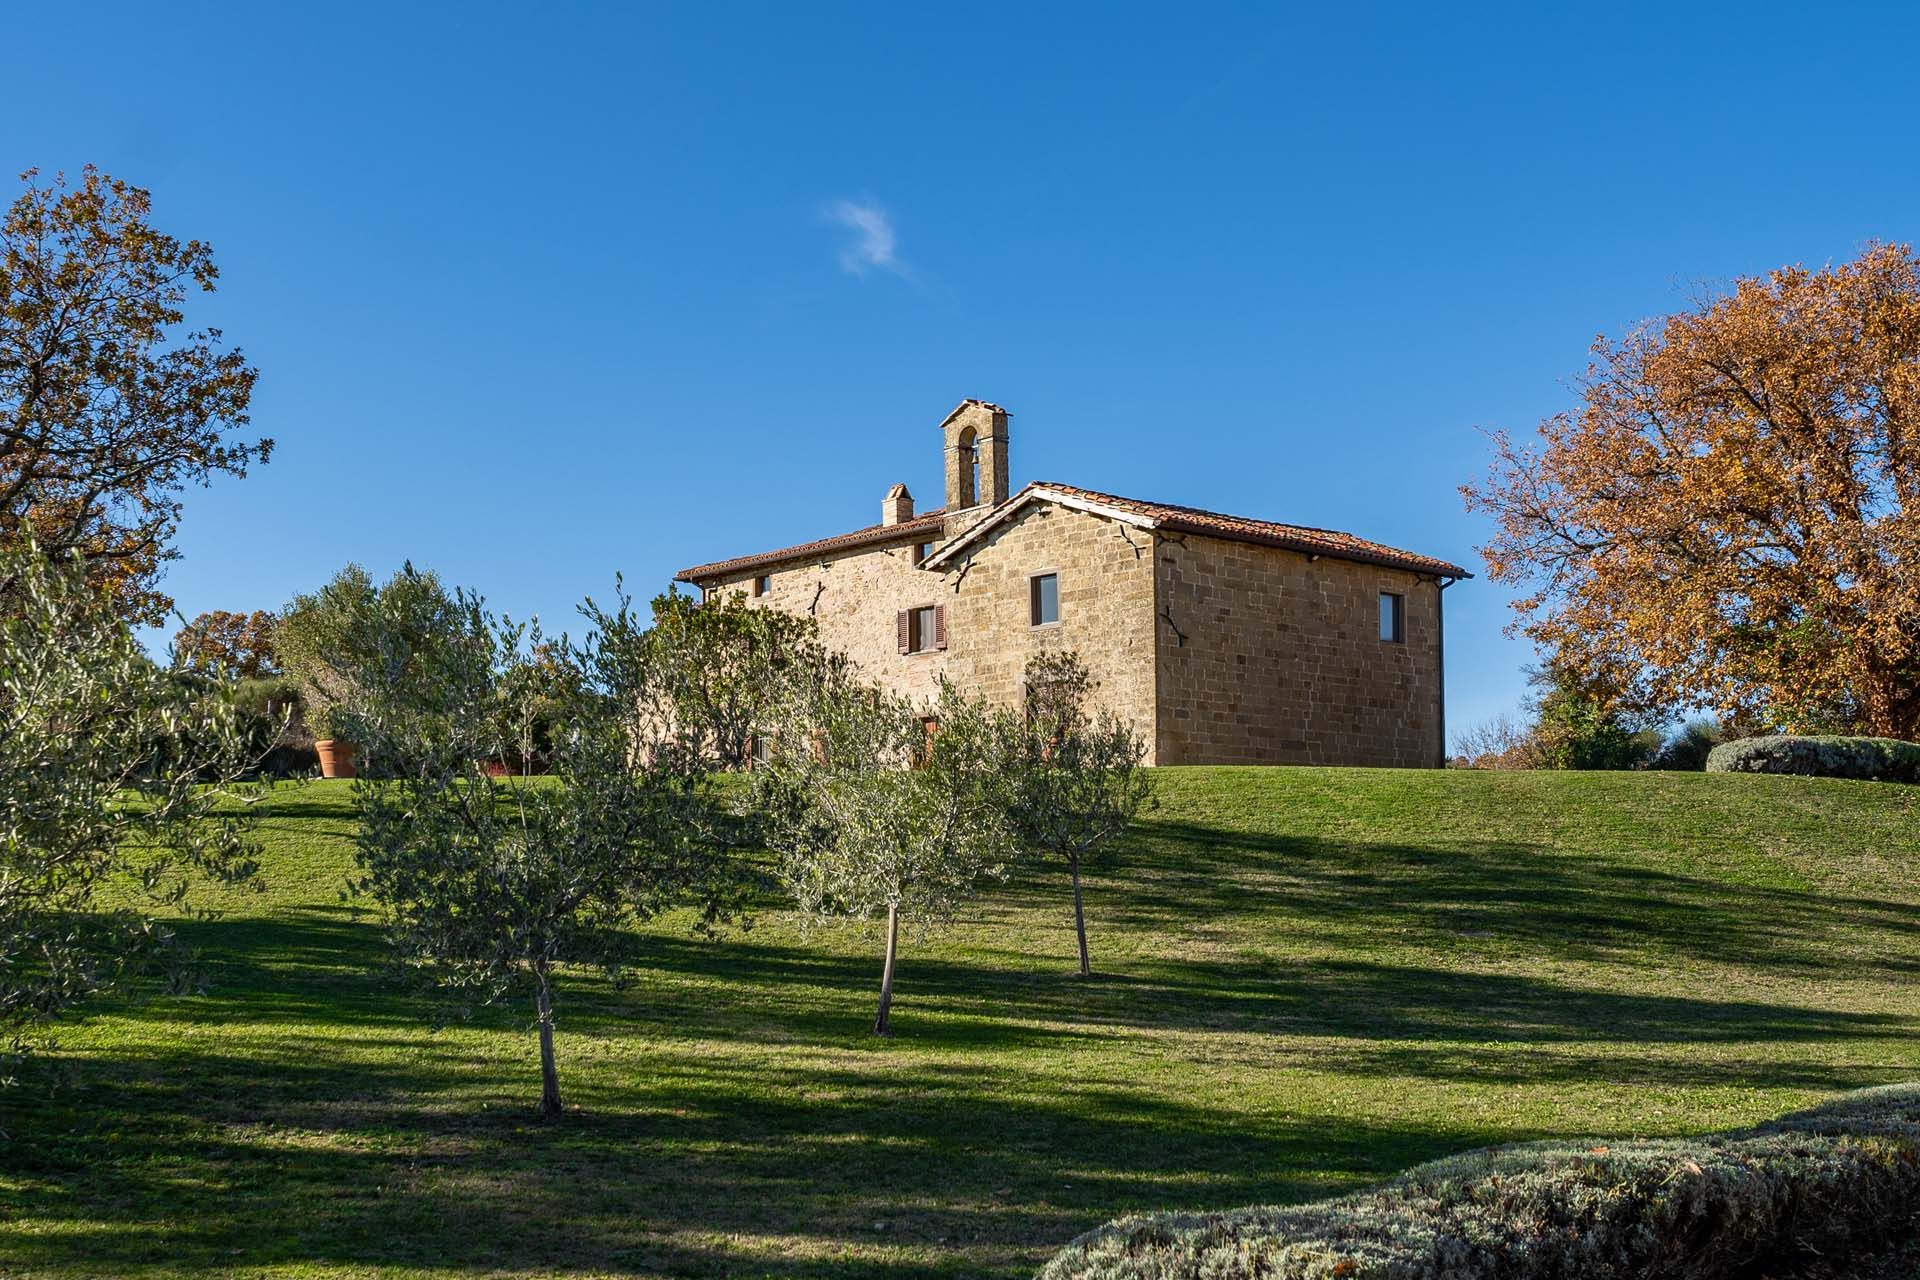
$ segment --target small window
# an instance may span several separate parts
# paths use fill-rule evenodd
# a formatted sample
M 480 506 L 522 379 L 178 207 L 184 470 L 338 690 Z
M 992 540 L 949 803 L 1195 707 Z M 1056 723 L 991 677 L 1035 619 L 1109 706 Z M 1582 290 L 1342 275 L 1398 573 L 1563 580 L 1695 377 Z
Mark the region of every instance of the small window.
M 1059 622 L 1058 574 L 1036 575 L 1030 579 L 1030 625 L 1035 626 L 1049 625 Z
M 769 594 L 771 589 L 771 575 L 758 575 L 753 579 L 752 588 L 752 595 L 757 598 Z
M 916 566 L 922 565 L 931 553 L 933 545 L 932 541 L 913 545 L 911 552 L 911 563 Z
M 928 653 L 935 648 L 936 630 L 935 606 L 926 606 L 908 611 L 907 653 Z
M 1404 595 L 1384 592 L 1379 595 L 1379 637 L 1382 642 L 1404 643 Z

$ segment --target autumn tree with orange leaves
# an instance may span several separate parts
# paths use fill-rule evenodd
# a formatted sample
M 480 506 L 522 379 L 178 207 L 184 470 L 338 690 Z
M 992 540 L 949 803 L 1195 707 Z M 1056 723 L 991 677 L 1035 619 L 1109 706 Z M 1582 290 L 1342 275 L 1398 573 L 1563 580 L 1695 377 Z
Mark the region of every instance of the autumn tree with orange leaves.
M 23 177 L 25 189 L 0 218 L 0 545 L 20 545 L 30 530 L 38 547 L 57 556 L 80 555 L 95 581 L 112 588 L 123 616 L 157 623 L 171 604 L 155 587 L 179 515 L 179 491 L 221 473 L 244 475 L 250 463 L 267 460 L 273 441 L 235 439 L 246 425 L 256 370 L 213 329 L 185 331 L 183 304 L 191 291 L 213 292 L 218 275 L 207 244 L 179 240 L 151 226 L 149 193 L 87 167 L 75 184 L 60 177 L 42 186 L 31 169 Z
M 278 674 L 279 666 L 275 635 L 279 620 L 273 612 L 258 610 L 248 613 L 214 610 L 201 613 L 174 635 L 173 658 L 175 668 L 212 673 L 221 672 L 243 678 L 260 678 Z
M 1484 482 L 1463 488 L 1469 507 L 1492 514 L 1497 532 L 1483 551 L 1494 579 L 1523 588 L 1517 626 L 1544 648 L 1554 668 L 1599 688 L 1621 708 L 1662 711 L 1701 705 L 1738 720 L 1794 731 L 1849 731 L 1908 738 L 1920 737 L 1920 260 L 1908 245 L 1875 245 L 1850 262 L 1816 271 L 1793 267 L 1737 281 L 1731 291 L 1613 341 L 1597 340 L 1578 410 L 1547 419 L 1530 443 L 1495 435 L 1496 462 Z

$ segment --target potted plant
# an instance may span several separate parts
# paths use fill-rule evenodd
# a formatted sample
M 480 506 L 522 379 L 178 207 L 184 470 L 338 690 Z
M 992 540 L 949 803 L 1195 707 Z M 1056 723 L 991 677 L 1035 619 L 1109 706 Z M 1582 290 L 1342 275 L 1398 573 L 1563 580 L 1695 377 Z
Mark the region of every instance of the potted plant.
M 357 746 L 349 740 L 350 724 L 343 710 L 335 705 L 323 705 L 314 710 L 309 728 L 315 735 L 314 747 L 324 778 L 352 778 L 356 776 Z
M 312 738 L 324 778 L 355 777 L 355 746 L 349 738 L 353 728 L 344 710 L 357 701 L 358 693 L 351 678 L 366 614 L 379 592 L 364 569 L 350 564 L 315 593 L 297 595 L 282 611 L 273 638 L 285 673 L 298 685 L 303 706 L 302 719 Z

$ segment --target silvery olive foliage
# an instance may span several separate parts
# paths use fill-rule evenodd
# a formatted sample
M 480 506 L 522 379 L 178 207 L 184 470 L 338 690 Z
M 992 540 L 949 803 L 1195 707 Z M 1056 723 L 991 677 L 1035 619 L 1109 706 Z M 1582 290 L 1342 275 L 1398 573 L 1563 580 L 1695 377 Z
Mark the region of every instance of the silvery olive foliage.
M 203 884 L 258 885 L 256 849 L 244 800 L 257 792 L 237 784 L 252 765 L 252 741 L 234 703 L 233 681 L 217 675 L 185 678 L 150 661 L 121 618 L 116 600 L 78 557 L 53 556 L 28 540 L 0 551 L 0 776 L 0 1026 L 16 1051 L 31 1046 L 37 1029 L 82 1002 L 142 975 L 160 975 L 175 993 L 197 989 L 200 982 L 178 937 L 155 913 L 205 914 L 193 891 Z
M 1693 1138 L 1523 1144 L 1473 1151 L 1412 1169 L 1380 1187 L 1329 1200 L 1286 1207 L 1259 1206 L 1206 1213 L 1160 1213 L 1123 1218 L 1077 1238 L 1043 1268 L 1040 1280 L 1360 1280 L 1573 1280 L 1632 1277 L 1719 1280 L 1756 1276 L 1910 1276 L 1881 1254 L 1891 1246 L 1911 1246 L 1920 1228 L 1920 1087 L 1908 1084 L 1869 1089 L 1748 1129 Z
M 628 659 L 646 668 L 646 679 L 635 682 L 649 699 L 648 712 L 672 727 L 676 749 L 705 760 L 711 768 L 737 770 L 747 766 L 777 705 L 787 698 L 795 681 L 808 679 L 828 661 L 813 619 L 774 609 L 754 607 L 736 593 L 723 593 L 701 602 L 676 591 L 658 596 L 651 604 L 652 624 L 639 634 Z M 589 601 L 583 611 L 591 623 L 600 622 L 599 608 Z
M 371 705 L 375 685 L 386 715 L 398 714 L 403 708 L 428 715 L 446 699 L 438 684 L 460 669 L 440 650 L 459 643 L 463 635 L 458 603 L 431 571 L 416 570 L 410 563 L 384 584 L 377 584 L 363 567 L 350 563 L 315 592 L 296 595 L 284 610 L 276 628 L 275 641 L 284 670 L 301 685 L 306 723 L 317 739 L 338 738 L 363 743 L 353 717 Z
M 542 1057 L 542 1115 L 562 1112 L 554 1040 L 557 983 L 564 965 L 588 965 L 620 977 L 635 956 L 635 926 L 675 907 L 691 906 L 694 928 L 709 932 L 740 906 L 742 882 L 733 862 L 741 828 L 721 789 L 677 751 L 662 750 L 644 713 L 646 666 L 631 660 L 646 631 L 624 599 L 578 645 L 496 618 L 474 594 L 446 591 L 411 567 L 367 600 L 355 623 L 356 640 L 335 656 L 324 680 L 344 698 L 344 718 L 367 763 L 355 789 L 361 824 L 353 889 L 379 903 L 397 960 L 436 988 L 453 1014 L 513 996 L 531 998 Z M 549 725 L 544 776 L 501 776 L 500 761 L 529 759 L 527 726 L 537 717 Z
M 1003 784 L 1003 743 L 990 708 L 944 681 L 928 706 L 861 682 L 842 661 L 823 666 L 783 707 L 768 759 L 754 771 L 756 800 L 768 823 L 768 842 L 781 859 L 781 873 L 805 918 L 884 919 L 885 953 L 875 1033 L 888 1035 L 900 923 L 928 927 L 946 922 L 990 881 L 1001 879 L 1016 850 Z
M 1000 718 L 1009 818 L 1019 843 L 1029 852 L 1064 863 L 1070 873 L 1081 977 L 1091 975 L 1081 881 L 1083 869 L 1107 852 L 1152 799 L 1151 781 L 1142 764 L 1147 748 L 1130 726 L 1109 710 L 1089 708 L 1096 684 L 1081 659 L 1069 650 L 1037 654 L 1025 667 L 1026 706 L 1024 712 L 1002 712 Z

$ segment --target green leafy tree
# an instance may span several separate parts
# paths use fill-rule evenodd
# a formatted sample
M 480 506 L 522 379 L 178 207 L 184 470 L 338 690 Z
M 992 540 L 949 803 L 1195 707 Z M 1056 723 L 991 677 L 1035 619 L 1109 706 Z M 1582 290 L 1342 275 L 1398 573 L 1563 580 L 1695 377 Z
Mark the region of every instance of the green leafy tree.
M 256 848 L 245 811 L 223 803 L 245 791 L 232 785 L 250 768 L 248 743 L 229 682 L 181 679 L 148 659 L 120 616 L 117 603 L 78 557 L 54 558 L 29 541 L 0 552 L 0 575 L 13 584 L 0 615 L 0 1020 L 18 1050 L 29 1042 L 33 1027 L 55 1018 L 81 1001 L 142 975 L 163 975 L 170 990 L 189 990 L 200 982 L 173 930 L 154 916 L 188 909 L 196 884 L 257 885 Z
M 730 592 L 703 602 L 671 591 L 652 601 L 653 622 L 631 660 L 646 666 L 650 711 L 674 727 L 679 748 L 724 770 L 747 767 L 791 681 L 818 670 L 825 660 L 813 619 L 753 605 Z
M 1009 819 L 1023 848 L 1064 863 L 1070 872 L 1081 977 L 1091 976 L 1082 892 L 1082 869 L 1112 846 L 1151 798 L 1151 782 L 1141 766 L 1147 748 L 1130 726 L 1109 711 L 1089 712 L 1094 680 L 1076 654 L 1066 651 L 1036 655 L 1025 671 L 1026 713 L 1001 713 Z
M 1659 732 L 1636 727 L 1605 692 L 1563 669 L 1548 667 L 1533 677 L 1542 690 L 1538 698 L 1533 734 L 1536 754 L 1543 768 L 1578 770 L 1625 770 L 1643 766 L 1660 745 Z
M 532 998 L 541 1059 L 541 1115 L 551 1119 L 562 1112 L 554 1039 L 557 991 L 563 965 L 588 965 L 619 977 L 634 958 L 635 926 L 675 906 L 692 903 L 700 930 L 710 930 L 739 906 L 740 881 L 733 868 L 735 820 L 704 774 L 678 767 L 682 756 L 645 738 L 647 690 L 635 687 L 629 654 L 642 630 L 624 603 L 577 646 L 496 619 L 473 594 L 444 591 L 410 567 L 371 598 L 353 644 L 335 652 L 328 686 L 345 692 L 350 722 L 376 766 L 355 785 L 361 821 L 354 888 L 379 903 L 398 961 L 438 988 L 456 1014 L 513 996 Z M 519 725 L 555 712 L 562 727 L 550 743 L 547 779 L 499 779 L 485 766 L 516 750 Z
M 224 349 L 219 330 L 183 331 L 188 293 L 214 291 L 218 275 L 208 245 L 167 235 L 152 225 L 149 193 L 87 167 L 74 185 L 62 177 L 42 186 L 31 169 L 23 177 L 25 189 L 0 218 L 0 543 L 19 543 L 30 532 L 49 555 L 80 555 L 93 578 L 109 587 L 124 615 L 153 624 L 163 620 L 171 603 L 156 587 L 180 512 L 179 491 L 222 474 L 239 476 L 271 455 L 272 440 L 241 440 L 257 373 L 236 349 Z
M 984 880 L 1004 878 L 1004 868 L 1016 849 L 1006 815 L 1000 738 L 989 708 L 945 682 L 931 707 L 858 682 L 843 663 L 831 663 L 785 708 L 770 759 L 754 773 L 760 807 L 769 819 L 769 843 L 782 858 L 782 874 L 804 916 L 814 918 L 884 919 L 885 948 L 875 1034 L 891 1035 L 890 1016 L 901 923 L 927 928 L 945 922 L 977 893 Z

